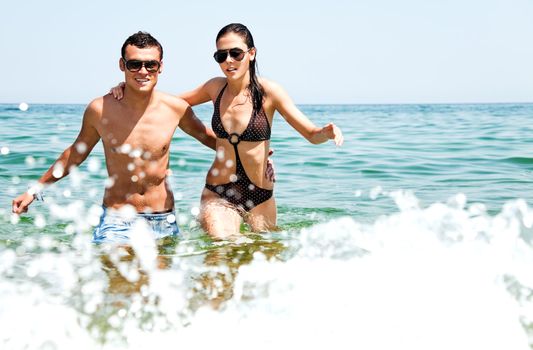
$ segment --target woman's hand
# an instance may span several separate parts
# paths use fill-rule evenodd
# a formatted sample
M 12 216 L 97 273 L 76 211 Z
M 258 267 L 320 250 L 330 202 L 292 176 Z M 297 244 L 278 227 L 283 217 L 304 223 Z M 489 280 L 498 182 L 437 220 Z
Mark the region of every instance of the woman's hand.
M 120 82 L 117 86 L 111 88 L 108 94 L 112 94 L 115 99 L 120 100 L 123 98 L 124 92 L 125 83 L 124 82 Z
M 320 133 L 322 133 L 328 139 L 332 139 L 336 145 L 336 146 L 340 146 L 343 144 L 344 138 L 342 134 L 342 131 L 336 125 L 332 123 L 328 123 L 321 129 Z

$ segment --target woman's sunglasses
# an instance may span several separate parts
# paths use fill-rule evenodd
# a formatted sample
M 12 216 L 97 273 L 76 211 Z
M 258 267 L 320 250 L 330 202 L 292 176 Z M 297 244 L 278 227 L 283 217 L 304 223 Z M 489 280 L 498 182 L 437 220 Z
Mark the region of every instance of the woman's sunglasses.
M 149 73 L 156 73 L 160 68 L 161 64 L 159 61 L 155 60 L 146 61 L 136 60 L 127 60 L 123 58 L 123 60 L 125 64 L 126 69 L 131 72 L 137 72 L 141 70 L 143 66 L 144 66 Z
M 229 56 L 237 61 L 241 61 L 244 57 L 245 54 L 251 50 L 251 48 L 245 51 L 239 48 L 231 48 L 233 49 L 222 50 L 218 50 L 215 52 L 213 56 L 217 63 L 223 63 L 227 58 L 229 53 Z

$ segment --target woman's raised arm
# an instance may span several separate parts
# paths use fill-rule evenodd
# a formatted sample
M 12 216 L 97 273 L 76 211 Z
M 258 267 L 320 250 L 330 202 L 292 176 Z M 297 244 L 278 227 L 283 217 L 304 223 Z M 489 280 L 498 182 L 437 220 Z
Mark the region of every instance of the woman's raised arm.
M 322 127 L 318 127 L 298 109 L 290 97 L 280 85 L 270 81 L 264 83 L 268 95 L 272 98 L 274 107 L 284 118 L 287 122 L 305 138 L 310 142 L 314 144 L 319 144 L 331 139 L 338 146 L 342 146 L 344 139 L 341 130 L 334 123 L 328 123 Z

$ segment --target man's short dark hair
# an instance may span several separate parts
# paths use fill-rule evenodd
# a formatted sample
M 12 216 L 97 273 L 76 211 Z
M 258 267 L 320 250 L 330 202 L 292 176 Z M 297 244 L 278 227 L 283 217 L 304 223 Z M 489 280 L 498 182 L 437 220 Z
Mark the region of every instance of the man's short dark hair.
M 163 49 L 160 43 L 150 34 L 146 32 L 140 31 L 127 38 L 123 45 L 121 49 L 121 55 L 125 60 L 125 53 L 127 45 L 132 45 L 138 48 L 142 48 L 157 47 L 160 53 L 160 59 L 162 62 L 163 56 Z

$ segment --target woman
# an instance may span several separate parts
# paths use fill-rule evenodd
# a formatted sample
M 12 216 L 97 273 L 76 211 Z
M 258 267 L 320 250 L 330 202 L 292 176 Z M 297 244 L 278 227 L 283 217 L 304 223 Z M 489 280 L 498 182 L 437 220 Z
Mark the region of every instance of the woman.
M 242 220 L 249 224 L 253 232 L 275 229 L 277 212 L 273 192 L 273 182 L 264 176 L 270 144 L 271 127 L 275 111 L 279 112 L 289 124 L 311 143 L 319 144 L 331 139 L 339 146 L 344 142 L 340 128 L 330 123 L 321 128 L 317 127 L 298 109 L 282 87 L 271 81 L 256 76 L 257 55 L 252 35 L 246 26 L 233 22 L 220 30 L 216 38 L 216 50 L 214 57 L 225 76 L 213 78 L 197 88 L 180 96 L 192 106 L 211 101 L 215 104 L 212 120 L 212 127 L 217 137 L 216 147 L 217 155 L 206 177 L 206 184 L 201 197 L 200 221 L 203 228 L 211 237 L 223 239 L 239 235 Z M 116 87 L 113 94 L 120 95 Z

